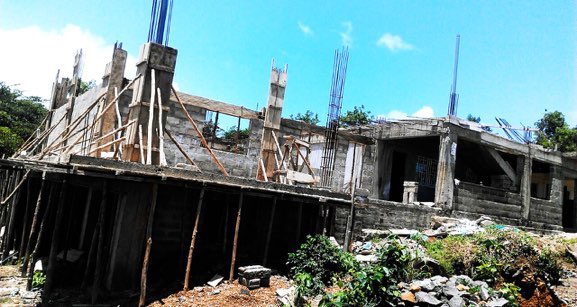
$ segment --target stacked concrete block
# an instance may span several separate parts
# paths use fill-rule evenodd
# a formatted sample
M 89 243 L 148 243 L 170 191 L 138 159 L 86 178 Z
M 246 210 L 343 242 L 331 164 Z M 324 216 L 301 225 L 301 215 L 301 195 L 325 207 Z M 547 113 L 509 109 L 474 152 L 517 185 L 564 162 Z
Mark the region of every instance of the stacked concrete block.
M 239 283 L 247 287 L 252 290 L 261 287 L 269 287 L 270 283 L 271 270 L 260 265 L 254 265 L 250 266 L 241 267 L 238 269 L 239 279 Z

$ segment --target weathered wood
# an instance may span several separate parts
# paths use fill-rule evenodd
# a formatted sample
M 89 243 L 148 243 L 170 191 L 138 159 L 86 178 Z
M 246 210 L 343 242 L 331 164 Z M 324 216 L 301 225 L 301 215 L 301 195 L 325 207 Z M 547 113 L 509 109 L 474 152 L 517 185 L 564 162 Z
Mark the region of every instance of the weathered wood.
M 266 170 L 264 162 L 262 158 L 259 159 L 260 167 L 261 169 L 264 174 L 266 174 Z M 264 181 L 267 182 L 268 182 L 268 176 L 264 175 L 266 176 L 263 176 Z
M 162 115 L 163 109 L 160 88 L 157 88 L 158 100 L 158 133 L 159 143 L 158 147 L 159 151 L 159 163 L 162 167 L 167 165 L 166 158 L 164 150 L 164 126 L 162 120 L 163 113 Z
M 2 210 L 2 215 L 0 221 L 0 228 L 4 226 L 6 231 L 8 229 L 8 225 L 10 221 L 11 206 L 1 206 L 0 210 Z M 18 173 L 17 169 L 13 171 L 9 171 L 9 178 L 6 187 L 4 191 L 5 196 L 16 184 Z M 5 259 L 4 252 L 6 249 L 7 242 L 6 237 L 6 232 L 0 246 L 0 253 Z
M 105 144 L 99 146 L 89 151 L 88 155 L 89 155 L 97 151 L 98 150 L 102 149 L 109 146 L 126 140 L 126 136 L 123 136 L 122 138 L 116 139 Z
M 235 230 L 233 242 L 233 247 L 231 259 L 231 264 L 230 269 L 229 280 L 232 281 L 234 276 L 234 271 L 236 259 L 237 249 L 238 238 L 241 219 L 241 215 L 244 195 L 242 189 L 239 196 L 239 201 L 236 221 L 235 228 Z
M 19 189 L 23 183 L 24 182 L 25 182 L 30 172 L 30 170 L 27 170 L 24 175 L 12 191 L 0 204 L 1 205 L 3 206 L 4 205 L 12 198 Z
M 88 189 L 86 201 L 84 206 L 85 210 L 83 217 L 80 235 L 78 247 L 77 248 L 82 251 L 84 243 L 86 234 L 86 230 L 88 222 L 89 215 L 92 201 L 93 190 L 93 186 L 91 184 Z
M 89 145 L 92 145 L 98 142 L 103 139 L 115 134 L 120 135 L 119 132 L 120 132 L 136 122 L 136 120 L 133 120 L 122 126 L 112 131 L 111 131 L 104 135 L 95 139 L 90 141 Z M 72 144 L 61 148 L 64 149 L 68 149 L 69 147 L 77 145 L 77 144 L 82 142 L 83 141 L 78 141 L 78 143 Z M 76 154 L 82 151 L 85 148 L 82 148 L 72 154 Z
M 218 126 L 219 112 L 217 112 L 215 116 L 215 120 L 213 130 L 212 128 L 211 139 L 210 147 L 212 150 L 214 142 L 214 141 L 216 137 L 216 133 Z
M 276 208 L 277 201 L 277 197 L 273 197 L 273 202 L 271 208 L 271 215 L 270 215 L 268 227 L 266 239 L 264 250 L 263 261 L 263 266 L 267 265 L 269 249 L 272 232 L 273 227 Z
M 18 256 L 19 258 L 24 256 L 24 252 L 25 252 L 28 227 L 28 223 L 31 205 L 32 189 L 31 184 L 32 186 L 32 180 L 28 180 L 27 183 L 26 202 L 23 219 L 22 231 L 20 237 L 20 247 L 18 251 Z
M 181 101 L 174 87 L 172 87 L 172 90 L 176 98 L 188 119 L 190 123 L 191 123 L 199 138 L 204 148 L 206 148 L 213 159 L 213 160 L 217 165 L 221 171 L 225 176 L 229 176 L 228 172 L 226 170 L 212 151 L 208 145 L 204 137 L 194 121 L 186 109 L 184 105 Z
M 52 184 L 50 190 L 47 207 L 46 207 L 41 224 L 39 230 L 34 249 L 32 253 L 31 261 L 28 272 L 27 279 L 27 289 L 29 292 L 32 288 L 32 283 L 34 268 L 35 264 L 39 258 L 39 253 L 44 233 L 45 233 L 47 220 L 48 220 L 50 215 L 52 204 L 54 201 L 53 197 L 55 192 L 56 188 L 55 184 Z
M 145 164 L 146 161 L 145 160 L 143 143 L 142 139 L 143 139 L 142 129 L 142 125 L 140 125 L 138 126 L 139 142 L 139 147 L 140 159 L 142 164 Z
M 165 132 L 171 140 L 177 147 L 179 150 L 183 155 L 188 162 L 192 165 L 194 165 L 198 167 L 196 164 L 185 151 L 182 147 L 170 133 L 165 127 Z M 200 168 L 199 169 L 200 171 Z
M 101 282 L 103 272 L 102 265 L 103 267 L 104 249 L 105 223 L 108 192 L 107 181 L 103 181 L 102 188 L 102 196 L 99 211 L 99 215 L 97 223 L 98 235 L 98 243 L 96 253 L 96 259 L 94 273 L 94 277 L 92 285 L 91 298 L 91 303 L 95 304 L 97 300 L 99 295 Z
M 205 98 L 203 97 L 191 95 L 181 92 L 175 92 L 171 98 L 179 99 L 177 98 L 177 94 L 184 104 L 193 106 L 201 108 L 208 110 L 246 119 L 260 119 L 260 113 L 243 107 Z
M 12 158 L 14 158 L 18 156 L 22 151 L 25 148 L 30 144 L 39 136 L 39 132 L 42 127 L 46 125 L 45 124 L 47 120 L 50 116 L 51 111 L 47 113 L 47 114 L 42 121 L 35 130 L 21 146 L 16 150 L 12 156 Z
M 200 191 L 199 199 L 197 204 L 196 211 L 196 216 L 190 244 L 187 263 L 184 282 L 184 286 L 183 290 L 188 290 L 189 279 L 190 275 L 190 271 L 195 244 L 200 220 L 203 201 L 205 191 L 205 187 L 203 186 Z
M 54 280 L 56 273 L 56 265 L 58 250 L 60 244 L 61 236 L 61 227 L 64 211 L 64 207 L 66 203 L 66 196 L 68 184 L 67 179 L 63 179 L 59 197 L 59 201 L 56 213 L 53 232 L 51 240 L 51 244 L 48 261 L 48 265 L 46 271 L 46 281 L 44 285 L 44 294 L 50 295 L 54 285 Z
M 27 170 L 25 174 L 20 181 L 14 190 L 12 195 L 16 195 L 11 203 L 10 207 L 11 207 L 9 220 L 7 229 L 8 229 L 7 233 L 5 237 L 6 245 L 2 259 L 6 259 L 9 253 L 14 246 L 14 232 L 15 224 L 17 223 L 16 218 L 16 214 L 18 211 L 18 207 L 20 200 L 21 191 L 19 189 L 22 184 L 26 179 L 30 171 L 31 170 Z
M 82 289 L 85 289 L 93 278 L 93 274 L 89 274 L 93 271 L 94 262 L 97 260 L 94 260 L 98 242 L 99 226 L 97 224 L 94 228 L 91 240 L 89 251 L 87 257 L 87 261 L 84 272 L 83 280 L 81 286 Z
M 38 217 L 42 200 L 42 196 L 45 186 L 45 182 L 46 172 L 44 172 L 42 176 L 40 188 L 38 194 L 33 217 L 32 222 L 30 227 L 30 231 L 28 239 L 26 246 L 24 257 L 21 274 L 22 277 L 26 277 L 27 267 L 29 263 L 33 239 L 35 234 L 38 221 Z
M 115 104 L 115 110 L 117 122 L 117 130 L 121 127 L 123 126 L 122 121 L 122 119 L 119 106 L 119 99 L 116 99 Z M 122 144 L 119 144 L 116 149 L 116 151 L 121 152 L 122 150 Z M 118 88 L 116 87 L 114 88 L 115 96 L 116 97 L 118 97 Z M 116 138 L 118 138 L 122 136 L 120 131 L 118 134 L 117 132 Z
M 139 302 L 139 306 L 144 306 L 146 299 L 147 272 L 149 264 L 149 257 L 151 249 L 152 243 L 152 231 L 153 221 L 157 200 L 158 188 L 158 184 L 154 183 L 152 186 L 152 196 L 150 209 L 148 219 L 146 231 L 146 236 L 147 240 L 145 253 L 143 262 L 142 266 L 141 277 L 141 289 Z
M 154 106 L 155 104 L 156 88 L 155 71 L 153 68 L 151 71 L 151 93 L 148 116 L 147 137 L 147 141 L 146 148 L 147 146 L 146 160 L 146 164 L 152 164 L 152 146 L 153 148 L 152 139 L 153 128 Z
M 296 206 L 298 206 L 297 213 L 297 222 L 295 231 L 296 245 L 298 248 L 300 240 L 302 230 L 302 214 L 303 210 L 302 209 L 303 205 L 304 204 L 300 203 Z

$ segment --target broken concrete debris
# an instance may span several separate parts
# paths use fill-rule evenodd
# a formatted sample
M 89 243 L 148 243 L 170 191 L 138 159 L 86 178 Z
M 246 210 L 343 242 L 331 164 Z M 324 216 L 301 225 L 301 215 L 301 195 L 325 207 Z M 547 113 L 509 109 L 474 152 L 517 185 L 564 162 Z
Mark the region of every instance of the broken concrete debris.
M 252 290 L 261 287 L 268 287 L 270 284 L 271 270 L 260 265 L 251 265 L 253 266 L 239 267 L 238 272 L 239 280 L 239 284 L 243 285 Z

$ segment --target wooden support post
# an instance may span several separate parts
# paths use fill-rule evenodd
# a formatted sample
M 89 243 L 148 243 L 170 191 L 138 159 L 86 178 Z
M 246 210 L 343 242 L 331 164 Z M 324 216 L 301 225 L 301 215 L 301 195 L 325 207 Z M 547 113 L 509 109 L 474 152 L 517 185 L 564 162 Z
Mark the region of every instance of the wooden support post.
M 159 143 L 158 147 L 159 153 L 159 165 L 164 166 L 168 165 L 167 164 L 164 149 L 164 126 L 162 120 L 162 111 L 163 113 L 162 106 L 161 92 L 159 87 L 157 90 L 158 98 L 158 133 Z
M 49 254 L 48 265 L 46 271 L 46 281 L 44 285 L 44 294 L 49 296 L 50 295 L 54 285 L 54 280 L 56 273 L 56 265 L 58 250 L 60 243 L 60 237 L 62 220 L 64 213 L 64 207 L 66 203 L 66 196 L 68 183 L 66 179 L 64 179 L 61 188 L 59 197 L 59 201 L 56 213 L 53 232 L 51 240 L 51 245 Z
M 46 224 L 49 217 L 53 201 L 53 197 L 55 192 L 55 184 L 52 184 L 50 190 L 48 202 L 40 227 L 33 252 L 32 253 L 32 260 L 29 267 L 27 278 L 27 289 L 29 292 L 32 288 L 32 283 L 34 268 L 35 264 L 39 257 L 39 252 L 44 233 L 45 233 Z
M 303 204 L 302 202 L 298 204 L 297 217 L 297 223 L 295 235 L 296 239 L 296 245 L 298 248 L 299 244 L 301 235 L 302 221 L 302 210 Z
M 85 208 L 84 212 L 79 241 L 78 247 L 77 248 L 82 251 L 84 243 L 86 234 L 86 229 L 88 222 L 89 214 L 92 201 L 93 190 L 93 186 L 91 184 L 88 189 L 87 196 L 85 204 Z
M 30 171 L 29 169 L 22 178 L 16 187 L 11 195 L 16 195 L 11 204 L 10 216 L 9 218 L 6 239 L 6 247 L 4 251 L 5 253 L 2 258 L 5 259 L 7 258 L 9 253 L 12 249 L 12 248 L 16 249 L 14 239 L 14 229 L 17 222 L 16 217 L 20 200 L 21 193 L 22 192 L 18 190 L 26 179 Z
M 243 190 L 241 190 L 240 193 L 239 197 L 239 201 L 237 215 L 235 228 L 235 232 L 233 242 L 233 247 L 231 259 L 231 264 L 230 269 L 229 280 L 232 281 L 234 276 L 234 272 L 236 257 L 239 231 L 241 219 L 241 215 L 243 202 Z
M 216 134 L 218 126 L 219 112 L 217 111 L 216 113 L 214 125 L 211 135 L 211 141 L 210 146 L 211 150 L 213 147 L 215 137 L 216 139 Z
M 148 122 L 147 131 L 147 147 L 146 164 L 152 164 L 152 147 L 153 147 L 152 143 L 153 123 L 156 88 L 155 74 L 155 70 L 153 68 L 151 71 L 151 96 L 149 106 Z
M 13 196 L 14 196 L 21 186 L 26 180 L 30 172 L 30 170 L 27 170 L 23 177 L 22 177 L 18 183 L 14 188 L 10 194 L 0 203 L 0 205 L 4 205 L 9 201 L 10 201 Z M 16 172 L 15 176 L 18 177 Z
M 172 90 L 183 111 L 192 125 L 198 136 L 200 140 L 202 145 L 206 148 L 213 159 L 223 174 L 225 176 L 229 176 L 228 172 L 226 170 L 212 151 L 208 145 L 202 133 L 198 128 L 196 124 L 186 109 L 184 105 L 181 101 L 174 87 L 172 87 Z
M 355 199 L 355 192 L 354 188 L 351 194 L 351 199 L 349 215 L 347 219 L 346 229 L 345 232 L 345 237 L 344 241 L 343 250 L 348 252 L 351 241 L 352 232 L 354 224 Z M 356 185 L 356 180 L 355 182 L 355 187 Z
M 151 249 L 152 243 L 152 231 L 153 221 L 157 199 L 158 190 L 158 186 L 155 182 L 152 186 L 152 196 L 151 203 L 148 220 L 146 232 L 146 248 L 143 262 L 142 266 L 141 277 L 141 289 L 139 301 L 139 307 L 144 306 L 146 299 L 146 293 L 147 273 L 149 262 L 149 257 Z
M 31 184 L 32 180 L 28 180 L 27 185 L 26 200 L 26 204 L 23 218 L 23 222 L 22 231 L 20 237 L 20 247 L 18 253 L 18 257 L 23 257 L 25 252 L 28 227 L 28 223 L 30 211 L 32 194 L 32 189 Z
M 91 304 L 95 304 L 98 298 L 100 288 L 102 271 L 103 260 L 104 254 L 104 248 L 105 222 L 107 202 L 108 192 L 107 181 L 103 181 L 102 188 L 102 194 L 100 206 L 99 211 L 99 215 L 95 232 L 98 228 L 98 242 L 96 254 L 96 259 L 95 266 L 94 277 L 92 285 L 91 298 Z
M 225 255 L 227 245 L 228 241 L 228 227 L 229 213 L 230 205 L 229 207 L 230 199 L 228 194 L 226 198 L 225 209 L 224 224 L 223 235 L 222 254 L 223 255 Z
M 196 237 L 198 230 L 201 213 L 204 195 L 205 191 L 205 187 L 203 186 L 200 191 L 199 199 L 197 204 L 196 211 L 196 216 L 190 245 L 189 250 L 187 263 L 183 290 L 187 291 L 189 282 L 190 271 L 192 260 L 195 245 Z
M 87 258 L 87 262 L 85 268 L 83 280 L 81 285 L 81 289 L 85 289 L 90 282 L 91 278 L 91 272 L 95 262 L 94 255 L 96 252 L 98 240 L 99 227 L 98 223 L 94 228 L 91 240 L 90 242 L 91 242 Z M 93 275 L 92 278 L 93 280 Z
M 146 162 L 145 160 L 143 142 L 142 125 L 139 125 L 138 127 L 139 141 L 139 145 L 140 159 L 142 164 L 145 164 Z
M 276 208 L 277 202 L 277 197 L 273 197 L 273 202 L 271 208 L 271 214 L 270 216 L 268 228 L 264 250 L 263 261 L 263 266 L 267 265 L 269 249 L 272 232 L 273 227 Z
M 45 186 L 45 182 L 46 172 L 43 172 L 40 188 L 37 199 L 33 217 L 32 222 L 30 227 L 30 231 L 28 239 L 26 246 L 24 257 L 21 274 L 22 278 L 26 276 L 27 269 L 29 262 L 32 245 L 33 240 L 38 222 L 38 216 L 42 200 L 42 196 Z
M 171 140 L 177 147 L 181 153 L 190 164 L 196 166 L 195 162 L 194 162 L 182 147 L 175 139 L 170 133 L 169 131 L 165 129 L 165 132 Z

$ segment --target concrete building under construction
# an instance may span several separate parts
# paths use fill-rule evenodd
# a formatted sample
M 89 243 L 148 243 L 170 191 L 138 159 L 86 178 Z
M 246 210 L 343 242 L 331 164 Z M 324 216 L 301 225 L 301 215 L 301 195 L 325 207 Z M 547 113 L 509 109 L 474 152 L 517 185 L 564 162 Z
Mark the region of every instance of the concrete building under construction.
M 1 160 L 1 224 L 4 229 L 1 246 L 4 259 L 12 255 L 25 258 L 21 274 L 30 276 L 35 262 L 41 259 L 46 271 L 45 296 L 60 288 L 80 288 L 87 294 L 86 301 L 94 303 L 112 296 L 145 299 L 145 295 L 171 286 L 188 288 L 218 274 L 234 279 L 238 266 L 259 264 L 283 271 L 287 256 L 310 234 L 327 234 L 347 246 L 362 228 L 427 228 L 433 215 L 474 218 L 485 215 L 506 224 L 545 230 L 574 230 L 577 222 L 575 198 L 577 171 L 577 155 L 545 150 L 538 145 L 518 143 L 482 130 L 477 124 L 454 117 L 389 121 L 348 129 L 336 128 L 331 147 L 329 170 L 323 163 L 327 155 L 328 129 L 281 117 L 288 77 L 287 67 L 270 69 L 268 105 L 260 111 L 173 90 L 172 82 L 177 60 L 177 50 L 152 41 L 142 46 L 136 76 L 125 76 L 127 51 L 116 45 L 101 82 L 84 94 L 78 95 L 79 76 L 55 81 L 48 119 L 12 158 Z M 238 123 L 236 130 L 226 136 L 217 133 L 219 117 L 230 116 Z M 248 133 L 241 133 L 241 122 L 248 127 Z

